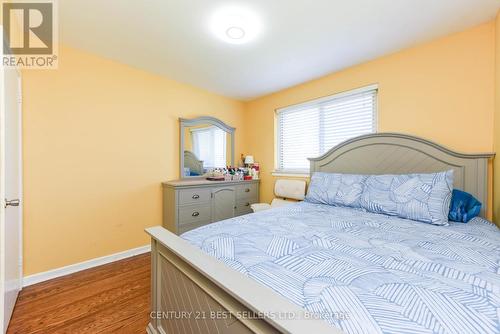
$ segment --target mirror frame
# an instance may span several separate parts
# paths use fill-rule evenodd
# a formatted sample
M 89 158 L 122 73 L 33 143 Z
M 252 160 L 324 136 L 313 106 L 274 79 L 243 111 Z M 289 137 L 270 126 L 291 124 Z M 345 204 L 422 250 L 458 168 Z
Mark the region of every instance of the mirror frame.
M 203 175 L 199 176 L 185 176 L 183 172 L 184 170 L 184 132 L 186 131 L 186 127 L 195 126 L 205 124 L 209 124 L 215 126 L 228 133 L 231 137 L 231 166 L 234 166 L 235 156 L 235 145 L 234 147 L 235 139 L 235 130 L 237 129 L 228 125 L 222 121 L 216 118 L 208 116 L 203 116 L 192 119 L 179 118 L 180 130 L 179 134 L 180 138 L 180 168 L 179 170 L 180 178 L 197 178 L 204 177 Z

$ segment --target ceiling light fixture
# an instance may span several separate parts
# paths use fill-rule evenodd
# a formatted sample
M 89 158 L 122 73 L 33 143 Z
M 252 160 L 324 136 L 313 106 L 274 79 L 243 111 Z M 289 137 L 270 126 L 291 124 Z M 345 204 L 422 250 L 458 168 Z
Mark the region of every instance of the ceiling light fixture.
M 244 38 L 245 34 L 245 32 L 243 28 L 239 27 L 230 27 L 226 30 L 226 34 L 229 38 L 234 39 L 240 39 Z
M 233 44 L 242 44 L 247 43 L 255 39 L 261 31 L 261 23 L 259 17 L 250 9 L 243 7 L 230 6 L 221 8 L 214 12 L 209 22 L 212 33 L 218 38 L 225 42 Z

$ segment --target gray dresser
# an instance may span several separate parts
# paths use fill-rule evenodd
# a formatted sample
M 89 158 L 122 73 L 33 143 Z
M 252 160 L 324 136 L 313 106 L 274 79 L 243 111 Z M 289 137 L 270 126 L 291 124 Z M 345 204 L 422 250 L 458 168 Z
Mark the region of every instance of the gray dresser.
M 174 233 L 180 234 L 198 227 L 214 222 L 250 213 L 252 212 L 250 205 L 259 202 L 259 180 L 243 181 L 208 181 L 204 179 L 185 179 L 162 183 L 163 189 L 163 226 Z

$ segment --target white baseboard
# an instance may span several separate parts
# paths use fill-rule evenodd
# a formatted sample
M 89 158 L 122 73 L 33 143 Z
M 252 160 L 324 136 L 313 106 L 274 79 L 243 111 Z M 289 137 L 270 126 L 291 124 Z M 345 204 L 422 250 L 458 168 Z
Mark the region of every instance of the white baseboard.
M 29 286 L 38 283 L 59 277 L 74 273 L 83 270 L 106 264 L 120 260 L 137 255 L 149 252 L 151 249 L 151 245 L 147 245 L 105 256 L 70 265 L 63 267 L 23 277 L 23 287 Z

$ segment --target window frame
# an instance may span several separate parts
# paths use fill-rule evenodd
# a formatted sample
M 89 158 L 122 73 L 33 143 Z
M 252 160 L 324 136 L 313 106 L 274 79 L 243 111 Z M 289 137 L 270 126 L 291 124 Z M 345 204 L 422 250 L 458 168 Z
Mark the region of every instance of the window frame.
M 379 105 L 378 101 L 379 95 L 379 88 L 378 84 L 373 84 L 330 95 L 285 107 L 279 108 L 275 110 L 275 122 L 276 126 L 275 141 L 275 168 L 272 173 L 273 176 L 304 177 L 310 177 L 310 168 L 304 169 L 284 169 L 278 168 L 281 164 L 280 158 L 281 156 L 281 129 L 280 125 L 279 114 L 288 110 L 298 108 L 305 108 L 317 105 L 318 104 L 345 97 L 371 91 L 375 91 L 373 118 L 373 125 L 374 133 L 378 133 L 378 117 Z M 307 157 L 311 159 L 315 157 Z

